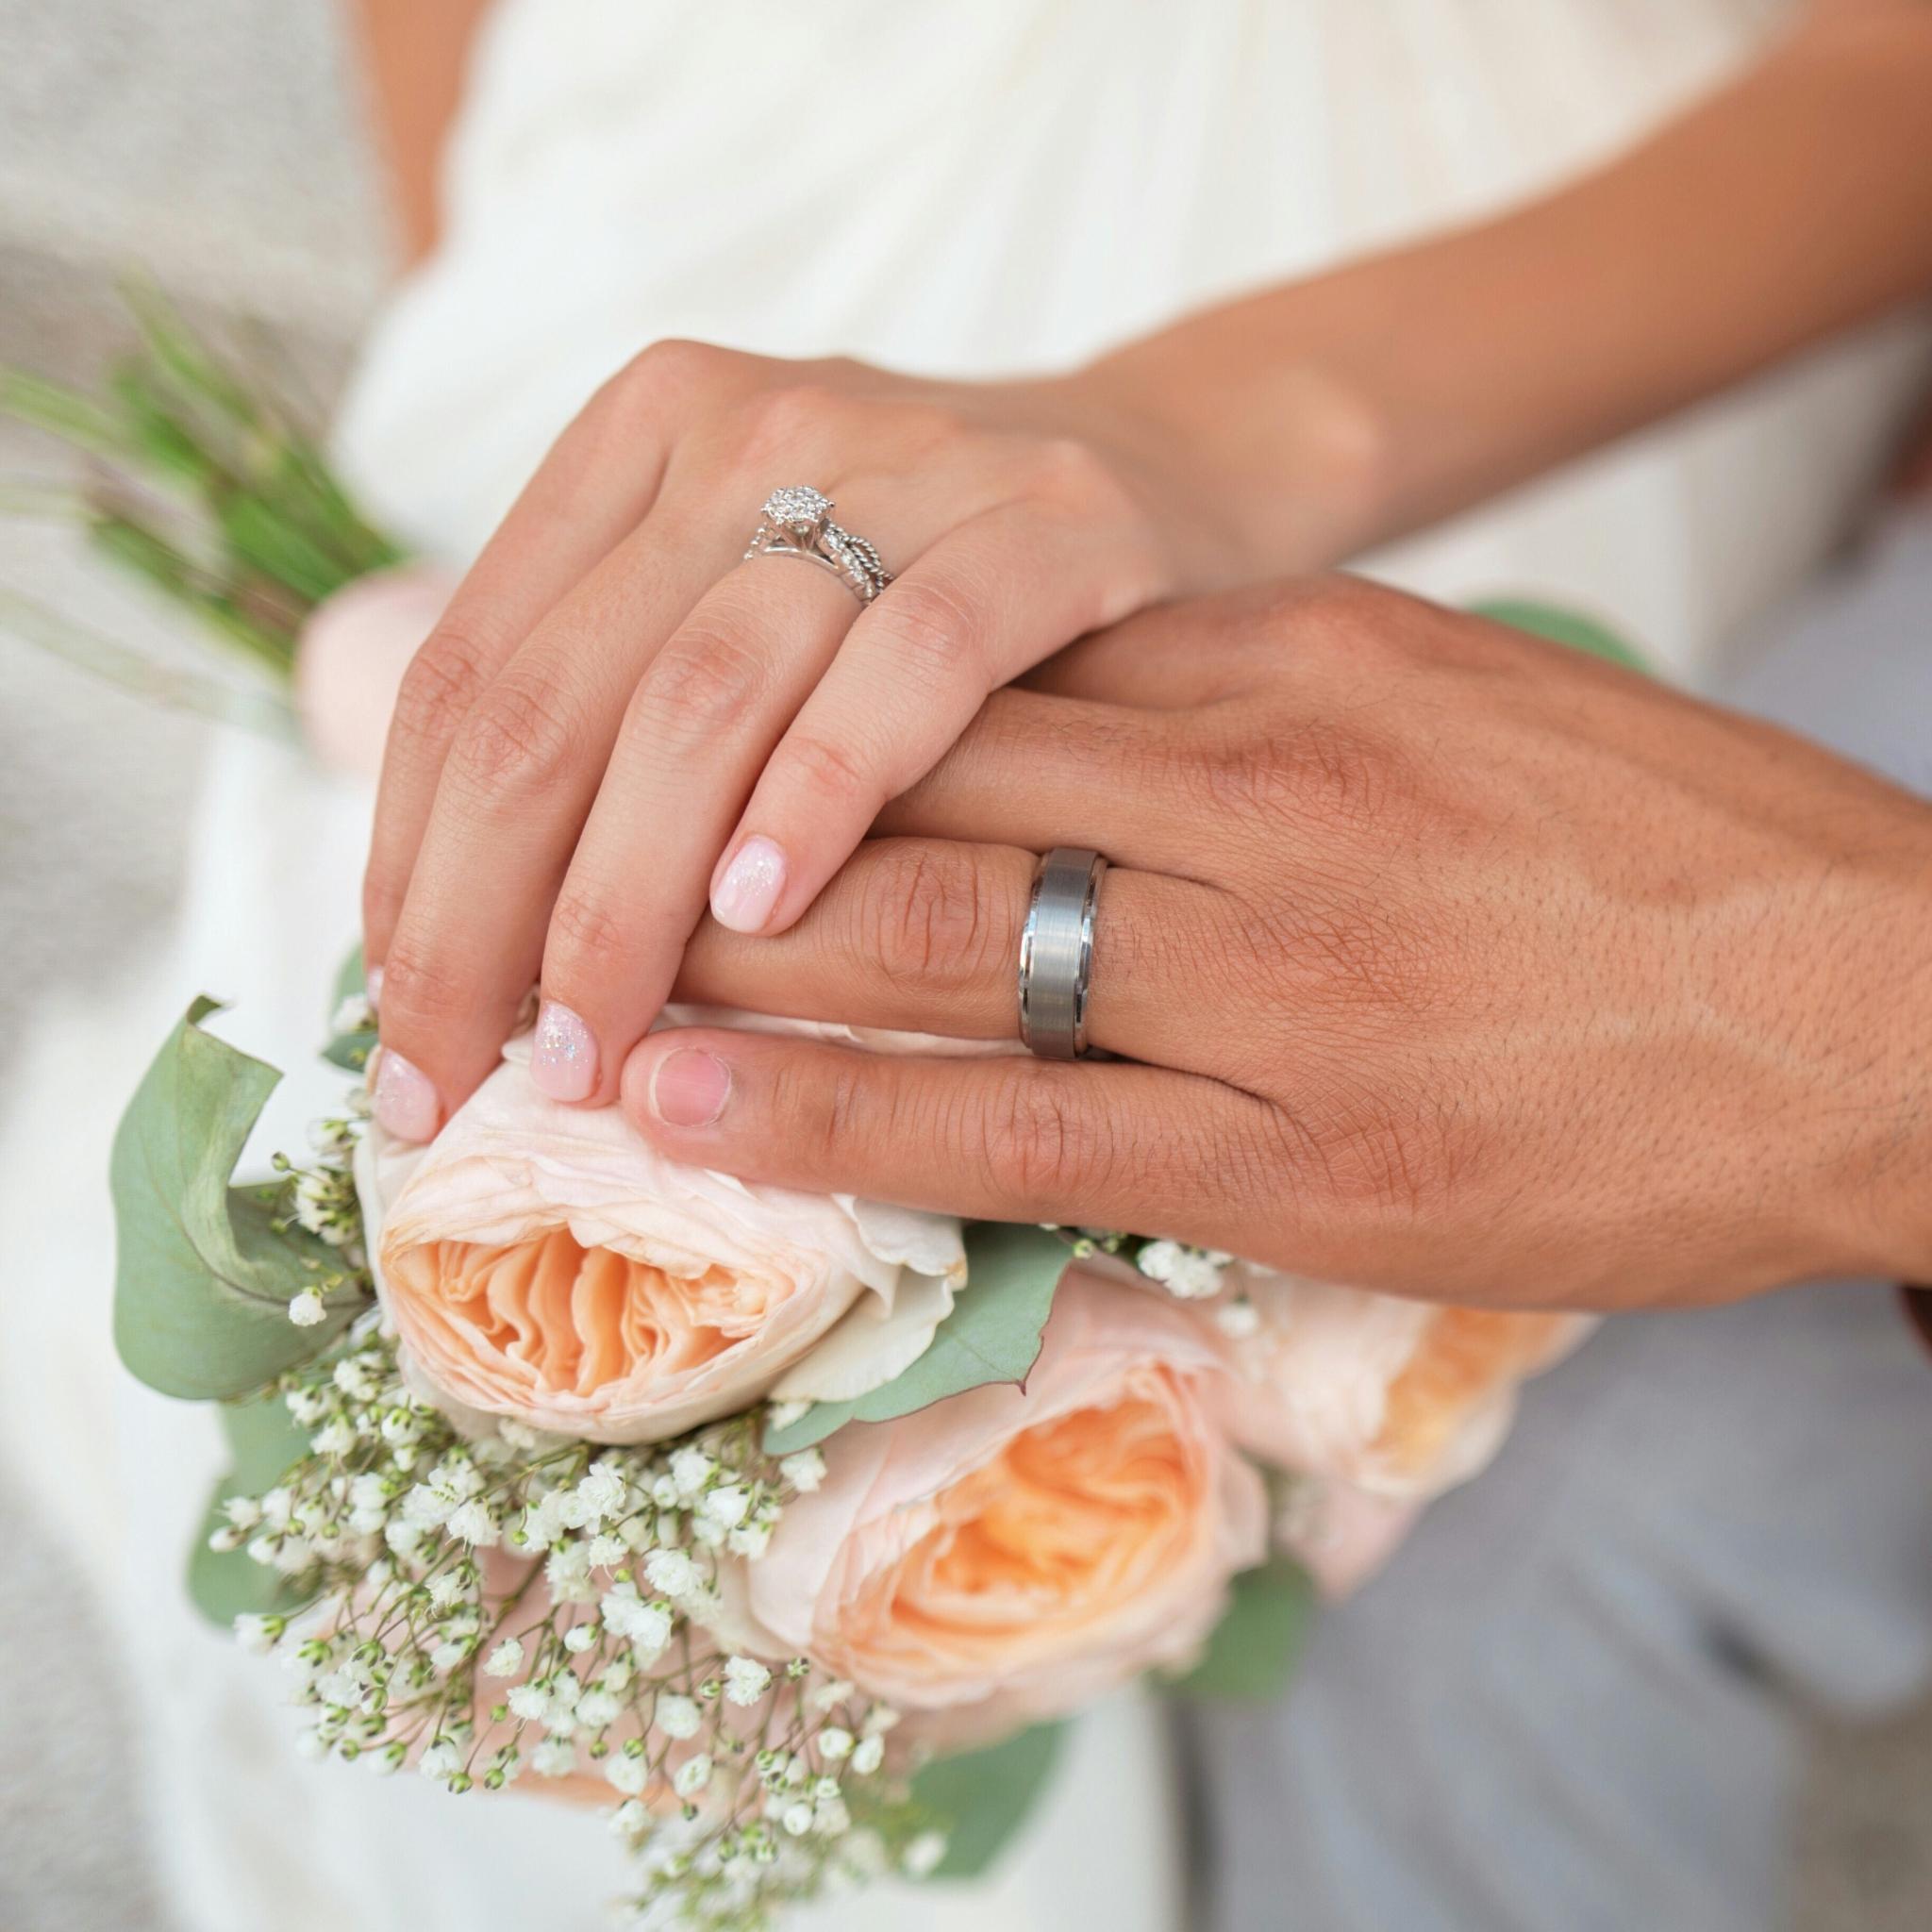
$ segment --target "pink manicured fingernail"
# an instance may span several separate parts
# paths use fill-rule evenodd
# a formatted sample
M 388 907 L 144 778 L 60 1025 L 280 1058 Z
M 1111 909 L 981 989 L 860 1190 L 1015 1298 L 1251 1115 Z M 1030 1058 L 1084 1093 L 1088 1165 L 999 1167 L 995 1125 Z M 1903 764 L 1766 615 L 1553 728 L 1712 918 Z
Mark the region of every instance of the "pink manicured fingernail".
M 693 1049 L 681 1049 L 669 1054 L 656 1068 L 650 1090 L 651 1106 L 660 1120 L 675 1127 L 698 1127 L 711 1124 L 720 1117 L 729 1094 L 731 1082 L 728 1067 L 711 1054 Z
M 583 1100 L 594 1090 L 597 1071 L 597 1045 L 586 1023 L 575 1012 L 559 1003 L 544 1000 L 538 1014 L 531 1060 L 532 1078 L 539 1091 L 554 1100 L 568 1102 Z
M 372 1010 L 379 1009 L 384 977 L 384 968 L 379 964 L 368 968 L 365 974 L 364 994 L 367 1002 Z
M 783 850 L 770 839 L 758 836 L 747 840 L 741 847 L 711 891 L 711 912 L 720 924 L 741 934 L 761 931 L 773 911 L 786 877 L 787 862 Z
M 386 1048 L 381 1053 L 373 1097 L 375 1117 L 387 1132 L 408 1141 L 424 1142 L 433 1138 L 438 1125 L 440 1108 L 436 1092 L 428 1078 L 419 1068 L 398 1054 Z

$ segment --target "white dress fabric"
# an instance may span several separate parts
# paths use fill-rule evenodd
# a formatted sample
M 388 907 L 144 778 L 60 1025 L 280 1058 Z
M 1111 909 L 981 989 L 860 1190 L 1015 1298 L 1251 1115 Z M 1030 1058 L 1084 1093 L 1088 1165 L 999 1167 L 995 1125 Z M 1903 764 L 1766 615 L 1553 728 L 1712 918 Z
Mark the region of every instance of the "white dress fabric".
M 341 425 L 340 453 L 375 511 L 419 545 L 458 561 L 474 552 L 561 426 L 600 381 L 650 341 L 685 335 L 780 355 L 849 354 L 908 370 L 968 376 L 1063 367 L 1196 306 L 1492 209 L 1604 158 L 1750 56 L 1786 9 L 1753 0 L 1201 0 L 1182 9 L 1153 0 L 823 0 L 814 8 L 643 6 L 639 0 L 504 0 L 486 29 L 448 166 L 449 226 L 440 253 L 399 290 L 374 333 Z M 596 1821 L 537 1804 L 468 1799 L 297 1758 L 275 1671 L 199 1626 L 176 1591 L 181 1554 L 222 1458 L 213 1417 L 131 1386 L 108 1356 L 110 1232 L 92 1208 L 117 1109 L 173 1018 L 202 989 L 237 1001 L 228 1035 L 291 1071 L 256 1146 L 294 1145 L 339 1088 L 313 1061 L 334 964 L 354 932 L 369 798 L 276 748 L 237 738 L 222 745 L 204 803 L 182 929 L 114 1012 L 66 1010 L 50 995 L 0 1130 L 0 1201 L 23 1267 L 6 1280 L 0 1407 L 9 1463 L 29 1493 L 71 1484 L 101 1534 L 78 1552 L 125 1631 L 125 1662 L 143 1718 L 142 1792 L 182 1931 L 589 1932 L 621 1885 L 621 1864 Z M 1836 539 L 1880 458 L 1916 345 L 1898 331 L 1812 360 L 1368 564 L 1438 597 L 1533 592 L 1597 612 L 1685 680 L 1705 677 L 1733 627 L 1790 589 Z M 1130 1698 L 1087 1721 L 1047 1811 L 989 1887 L 872 1895 L 798 1924 L 1168 1932 L 1179 1923 L 1176 1832 L 1156 1723 Z M 757 507 L 719 504 L 734 527 Z

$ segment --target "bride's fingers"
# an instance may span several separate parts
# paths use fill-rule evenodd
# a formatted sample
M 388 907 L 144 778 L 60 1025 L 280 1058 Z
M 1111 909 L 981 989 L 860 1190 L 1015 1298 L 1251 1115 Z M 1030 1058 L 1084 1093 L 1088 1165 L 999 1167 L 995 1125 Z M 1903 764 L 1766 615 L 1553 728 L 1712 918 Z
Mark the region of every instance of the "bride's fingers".
M 384 1053 L 375 1100 L 384 1125 L 403 1139 L 425 1140 L 490 1070 L 540 967 L 546 924 L 638 677 L 663 637 L 731 561 L 715 555 L 715 518 L 662 506 L 545 617 L 459 725 L 451 743 L 386 958 L 378 1015 Z
M 639 679 L 550 919 L 541 969 L 543 998 L 531 1068 L 538 1087 L 558 1100 L 611 1102 L 625 1056 L 653 1023 L 668 994 L 685 946 L 705 909 L 708 884 L 718 855 L 770 752 L 831 660 L 858 608 L 850 591 L 824 572 L 756 558 L 740 563 L 702 597 Z
M 780 936 L 747 938 L 707 921 L 692 937 L 675 985 L 678 999 L 780 1015 L 969 1039 L 1017 1041 L 1018 954 L 1037 860 L 1032 853 L 1006 846 L 909 839 L 865 842 L 795 926 Z M 1098 901 L 1088 1020 L 1091 1044 L 1118 1055 L 1192 1071 L 1213 1071 L 1195 999 L 1225 948 L 1227 904 L 1212 888 L 1116 866 L 1105 874 Z
M 668 441 L 661 409 L 651 408 L 636 384 L 620 377 L 600 393 L 558 438 L 468 573 L 404 676 L 388 739 L 363 890 L 364 953 L 374 966 L 386 960 L 445 761 L 464 719 L 536 625 L 640 524 L 658 496 Z
M 1037 505 L 1009 504 L 961 525 L 913 562 L 865 611 L 767 764 L 713 877 L 710 905 L 720 922 L 747 932 L 778 933 L 800 916 L 865 835 L 884 805 L 931 770 L 973 719 L 987 695 L 1070 636 L 1118 618 L 1158 591 L 1151 559 L 1093 537 Z
M 793 1039 L 712 1028 L 667 1030 L 644 1041 L 625 1064 L 624 1108 L 649 1141 L 671 1159 L 801 1190 L 847 1193 L 975 1217 L 1135 1228 L 1215 1244 L 1253 1218 L 1252 1177 L 1284 1137 L 1275 1108 L 1254 1096 L 1201 1076 L 1128 1064 L 1054 1064 L 1020 1055 L 953 1060 L 879 1056 Z

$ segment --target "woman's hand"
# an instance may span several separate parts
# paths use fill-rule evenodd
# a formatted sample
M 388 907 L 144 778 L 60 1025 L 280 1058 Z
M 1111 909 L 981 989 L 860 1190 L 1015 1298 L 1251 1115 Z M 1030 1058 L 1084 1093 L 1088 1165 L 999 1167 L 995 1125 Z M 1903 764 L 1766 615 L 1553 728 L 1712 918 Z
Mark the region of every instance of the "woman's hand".
M 1815 1274 L 1932 1269 L 1932 808 L 1800 741 L 1580 656 L 1370 586 L 1341 579 L 1143 616 L 993 697 L 956 750 L 908 795 L 791 934 L 755 945 L 708 924 L 686 958 L 684 996 L 857 1023 L 996 1039 L 1015 1034 L 1015 963 L 1036 852 L 1065 843 L 1106 853 L 1090 1011 L 1091 1041 L 1124 1061 L 883 1058 L 795 1041 L 710 1030 L 654 1034 L 630 1057 L 623 1101 L 652 1142 L 677 1158 L 772 1181 L 1002 1217 L 1167 1233 L 1314 1275 L 1459 1302 L 1606 1307 L 1723 1298 Z
M 656 1017 L 708 897 L 715 918 L 742 933 L 780 933 L 809 906 L 885 804 L 928 771 L 993 690 L 1077 636 L 1178 591 L 1254 574 L 1257 547 L 1319 557 L 1337 540 L 1348 427 L 1324 424 L 1319 383 L 1307 387 L 1301 444 L 1278 448 L 1274 492 L 1261 512 L 1224 517 L 1168 437 L 1108 375 L 996 387 L 914 382 L 849 363 L 786 364 L 684 342 L 649 350 L 602 391 L 566 432 L 476 563 L 407 675 L 388 744 L 365 891 L 366 955 L 381 974 L 378 1112 L 404 1138 L 425 1139 L 488 1071 L 530 984 L 542 981 L 536 1078 L 555 1099 L 609 1102 L 625 1055 Z M 864 608 L 835 575 L 742 552 L 770 491 L 807 483 L 837 500 L 839 524 L 871 541 L 898 580 Z

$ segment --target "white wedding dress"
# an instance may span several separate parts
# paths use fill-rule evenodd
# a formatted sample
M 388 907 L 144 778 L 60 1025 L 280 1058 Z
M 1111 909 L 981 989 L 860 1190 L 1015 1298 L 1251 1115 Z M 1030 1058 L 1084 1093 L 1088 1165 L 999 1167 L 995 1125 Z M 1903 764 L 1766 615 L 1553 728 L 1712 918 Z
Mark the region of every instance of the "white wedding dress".
M 1756 0 L 824 0 L 810 7 L 646 6 L 636 0 L 505 0 L 486 31 L 447 170 L 450 223 L 441 251 L 398 291 L 373 334 L 340 428 L 342 459 L 376 510 L 419 545 L 459 560 L 476 548 L 557 431 L 600 380 L 650 340 L 679 334 L 779 354 L 848 353 L 902 368 L 967 376 L 1065 365 L 1191 307 L 1488 210 L 1610 154 L 1750 55 L 1786 10 Z M 222 1458 L 213 1417 L 131 1386 L 108 1356 L 109 1231 L 74 1175 L 104 1174 L 114 1114 L 173 1018 L 202 989 L 237 1000 L 229 1034 L 291 1071 L 258 1143 L 293 1145 L 338 1085 L 312 1062 L 334 963 L 353 935 L 368 797 L 272 745 L 225 740 L 208 779 L 181 930 L 113 1012 L 70 1010 L 50 991 L 10 1097 L 0 1158 L 9 1251 L 0 1381 L 7 1455 L 25 1491 L 88 1499 L 63 1515 L 98 1532 L 76 1552 L 115 1618 L 143 1719 L 140 1779 L 169 1902 L 184 1932 L 589 1932 L 623 1872 L 596 1820 L 538 1804 L 469 1799 L 298 1759 L 274 1671 L 201 1627 L 177 1594 L 180 1557 Z M 1824 356 L 1367 565 L 1438 597 L 1534 592 L 1598 612 L 1685 680 L 1703 677 L 1732 629 L 1791 587 L 1833 541 L 1879 458 L 1915 345 L 1899 331 Z M 1177 1831 L 1157 1722 L 1131 1697 L 1086 1721 L 1050 1804 L 993 1881 L 959 1893 L 881 1891 L 800 1924 L 1164 1932 L 1179 1924 Z

